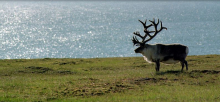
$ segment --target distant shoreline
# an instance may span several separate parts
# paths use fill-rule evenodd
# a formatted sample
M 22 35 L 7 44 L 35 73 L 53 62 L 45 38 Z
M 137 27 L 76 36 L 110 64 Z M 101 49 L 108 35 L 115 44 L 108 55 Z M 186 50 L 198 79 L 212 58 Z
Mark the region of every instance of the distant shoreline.
M 105 59 L 118 58 L 138 58 L 143 56 L 135 56 L 137 57 L 133 56 L 131 57 L 104 57 L 90 58 L 46 58 L 48 57 L 42 58 L 26 58 L 12 59 L 0 59 L 1 60 L 20 60 L 18 59 L 30 60 L 28 59 L 32 60 L 37 59 L 35 60 L 40 59 Z M 213 56 L 218 55 L 216 56 L 220 55 L 220 54 L 209 54 L 205 55 L 187 55 L 190 56 L 212 56 L 215 55 Z M 187 58 L 187 57 L 186 56 L 186 58 Z

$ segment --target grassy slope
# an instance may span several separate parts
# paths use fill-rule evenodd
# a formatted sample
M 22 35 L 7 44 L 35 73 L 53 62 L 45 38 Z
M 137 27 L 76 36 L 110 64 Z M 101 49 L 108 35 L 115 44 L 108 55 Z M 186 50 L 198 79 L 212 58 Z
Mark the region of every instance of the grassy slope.
M 105 100 L 110 102 L 115 101 L 169 101 L 220 101 L 220 55 L 206 55 L 202 56 L 189 56 L 187 59 L 189 66 L 189 71 L 180 72 L 181 67 L 179 63 L 172 65 L 166 65 L 162 64 L 160 72 L 156 73 L 154 68 L 155 64 L 150 64 L 144 61 L 142 57 L 122 58 L 106 58 L 84 59 L 30 59 L 0 60 L 0 101 L 73 101 L 75 100 L 80 101 L 100 101 Z

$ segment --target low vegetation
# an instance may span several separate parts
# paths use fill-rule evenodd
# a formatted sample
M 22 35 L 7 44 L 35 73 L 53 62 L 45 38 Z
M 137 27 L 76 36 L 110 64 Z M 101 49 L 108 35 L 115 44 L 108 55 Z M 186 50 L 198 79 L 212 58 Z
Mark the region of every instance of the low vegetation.
M 144 61 L 142 57 L 133 57 L 111 58 L 76 59 L 53 59 L 49 58 L 39 59 L 24 59 L 0 60 L 0 101 L 73 101 L 86 101 L 93 102 L 105 100 L 107 102 L 123 102 L 146 101 L 178 101 L 176 102 L 183 101 L 187 102 L 194 101 L 213 101 L 215 102 L 220 101 L 220 55 L 202 55 L 200 56 L 188 56 L 186 60 L 188 61 L 189 69 L 188 71 L 181 72 L 181 64 L 177 64 L 169 65 L 161 64 L 161 71 L 156 73 L 154 64 L 150 64 Z

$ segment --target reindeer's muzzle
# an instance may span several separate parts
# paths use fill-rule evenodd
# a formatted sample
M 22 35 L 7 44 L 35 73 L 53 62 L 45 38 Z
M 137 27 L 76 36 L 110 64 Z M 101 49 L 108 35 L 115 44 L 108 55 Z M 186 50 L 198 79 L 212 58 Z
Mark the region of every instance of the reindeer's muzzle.
M 135 51 L 135 53 L 141 53 L 143 49 L 143 47 L 139 47 L 133 51 Z

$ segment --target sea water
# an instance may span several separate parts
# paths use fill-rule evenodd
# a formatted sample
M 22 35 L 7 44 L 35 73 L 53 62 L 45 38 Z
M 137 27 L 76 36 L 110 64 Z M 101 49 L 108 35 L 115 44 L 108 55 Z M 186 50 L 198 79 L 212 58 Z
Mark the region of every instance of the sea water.
M 189 55 L 220 54 L 220 2 L 216 1 L 155 1 L 157 2 L 151 1 L 0 1 L 0 59 L 18 59 L 23 58 L 27 59 L 32 58 L 86 58 L 109 57 L 125 57 L 142 56 L 139 54 L 135 54 L 134 51 L 135 47 L 132 42 L 133 32 L 139 31 L 143 35 L 143 25 L 138 21 L 139 19 L 143 21 L 148 20 L 159 19 L 163 22 L 163 26 L 169 28 L 160 32 L 155 38 L 148 42 L 149 44 L 162 43 L 166 44 L 177 43 L 183 44 L 189 46 Z M 147 24 L 151 24 L 148 21 Z

